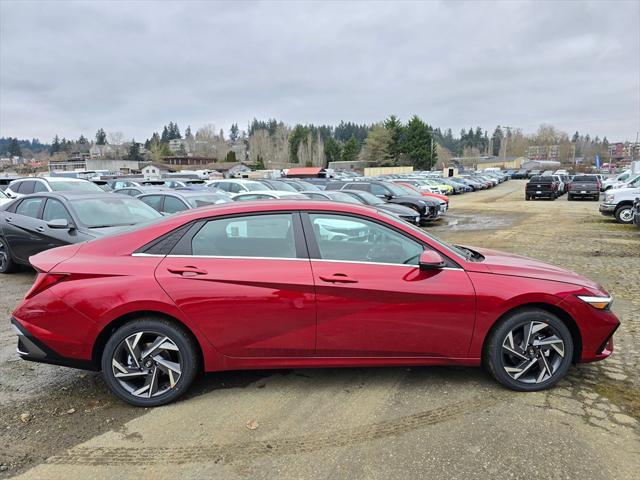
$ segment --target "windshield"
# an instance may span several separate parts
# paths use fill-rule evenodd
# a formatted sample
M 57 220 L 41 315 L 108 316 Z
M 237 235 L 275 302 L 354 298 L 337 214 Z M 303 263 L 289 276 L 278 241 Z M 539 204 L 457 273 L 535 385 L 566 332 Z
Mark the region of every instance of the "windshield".
M 249 182 L 241 184 L 249 191 L 261 191 L 268 190 L 268 188 L 264 185 L 260 183 L 256 182 Z
M 385 186 L 394 194 L 392 195 L 401 196 L 405 196 L 407 195 L 406 190 L 402 189 L 401 186 L 396 185 L 392 183 L 385 183 Z
M 398 187 L 402 189 L 405 192 L 404 195 L 415 196 L 422 196 L 420 192 L 414 187 L 414 188 L 408 185 L 398 185 Z
M 137 199 L 114 195 L 113 198 L 100 198 L 74 199 L 69 202 L 81 223 L 88 228 L 102 228 L 129 225 L 133 225 L 162 217 L 162 215 L 154 209 Z
M 342 192 L 330 192 L 332 193 L 327 192 L 331 200 L 341 202 L 355 204 L 361 204 L 363 203 L 350 195 Z
M 357 195 L 359 197 L 366 203 L 370 205 L 374 205 L 385 204 L 385 202 L 378 197 L 368 192 L 364 191 L 359 191 Z
M 105 191 L 97 185 L 91 182 L 87 181 L 68 182 L 64 181 L 51 181 L 49 183 L 53 191 L 78 191 L 101 192 Z
M 197 208 L 203 206 L 209 205 L 216 204 L 228 203 L 232 201 L 227 197 L 222 195 L 208 194 L 202 194 L 204 195 L 184 197 L 189 204 L 192 208 Z
M 0 191 L 0 198 L 8 198 L 5 193 L 1 190 Z
M 277 190 L 284 191 L 296 192 L 297 191 L 294 187 L 287 183 L 282 181 L 277 180 L 273 180 L 270 182 L 272 186 L 274 186 Z

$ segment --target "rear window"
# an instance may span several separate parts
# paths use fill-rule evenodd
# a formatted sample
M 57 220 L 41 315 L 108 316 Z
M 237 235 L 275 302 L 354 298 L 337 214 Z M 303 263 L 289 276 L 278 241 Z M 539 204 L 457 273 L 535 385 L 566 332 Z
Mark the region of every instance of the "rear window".
M 588 183 L 589 182 L 593 182 L 593 183 L 597 182 L 597 177 L 593 176 L 584 175 L 580 176 L 575 176 L 573 180 L 573 182 L 584 182 Z
M 53 191 L 79 191 L 100 192 L 104 191 L 98 186 L 91 182 L 87 181 L 66 182 L 64 181 L 54 181 L 49 183 Z
M 549 176 L 537 176 L 531 178 L 531 182 L 534 183 L 551 183 L 554 181 L 553 177 Z

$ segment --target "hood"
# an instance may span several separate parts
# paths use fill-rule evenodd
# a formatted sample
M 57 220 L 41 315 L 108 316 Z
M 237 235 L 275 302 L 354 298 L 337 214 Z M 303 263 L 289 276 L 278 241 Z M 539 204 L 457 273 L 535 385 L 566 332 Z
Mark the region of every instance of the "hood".
M 418 213 L 413 209 L 402 205 L 396 204 L 386 204 L 382 205 L 374 206 L 381 210 L 391 212 L 400 215 L 412 216 L 415 217 Z
M 595 291 L 605 291 L 598 283 L 576 273 L 545 262 L 526 257 L 494 250 L 469 247 L 483 255 L 486 258 L 478 265 L 482 265 L 493 274 L 506 275 L 561 282 L 582 286 Z

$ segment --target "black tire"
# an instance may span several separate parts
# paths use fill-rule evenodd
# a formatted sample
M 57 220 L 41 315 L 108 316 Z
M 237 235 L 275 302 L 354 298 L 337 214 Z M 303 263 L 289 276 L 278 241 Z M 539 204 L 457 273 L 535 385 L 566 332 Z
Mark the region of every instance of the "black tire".
M 506 317 L 493 327 L 486 340 L 483 355 L 483 363 L 491 375 L 500 383 L 506 387 L 518 391 L 537 391 L 549 388 L 563 378 L 572 362 L 573 354 L 573 339 L 566 325 L 556 316 L 544 310 L 533 308 L 529 308 L 515 312 Z M 527 351 L 523 351 L 529 360 L 522 360 L 505 352 L 502 345 L 508 341 L 508 334 L 533 324 L 546 324 L 545 330 L 557 336 L 563 343 L 563 356 L 554 350 L 548 349 L 553 357 L 554 364 L 553 371 L 548 378 L 544 378 L 538 383 L 531 383 L 527 381 L 513 378 L 504 368 L 509 368 L 506 358 L 514 358 L 514 364 L 521 361 L 525 362 L 534 360 Z M 531 373 L 540 372 L 539 366 L 541 359 L 531 367 Z M 548 358 L 550 364 L 552 356 Z M 517 336 L 512 334 L 515 340 Z M 545 363 L 547 363 L 545 354 Z
M 615 216 L 616 220 L 620 223 L 627 224 L 631 224 L 633 221 L 633 205 L 622 205 L 615 210 Z
M 526 194 L 525 199 L 526 201 L 530 201 L 531 199 L 531 197 L 527 195 Z
M 106 343 L 102 356 L 101 365 L 104 379 L 111 391 L 122 400 L 134 406 L 147 407 L 153 407 L 163 405 L 174 401 L 186 392 L 193 382 L 198 372 L 200 363 L 199 350 L 192 336 L 179 325 L 167 319 L 154 317 L 145 317 L 130 321 L 115 331 Z M 136 395 L 122 385 L 120 380 L 115 376 L 113 363 L 114 357 L 122 358 L 117 356 L 125 340 L 141 332 L 147 332 L 142 335 L 149 335 L 166 336 L 179 351 L 163 352 L 179 357 L 180 372 L 179 377 L 173 386 L 167 386 L 165 381 L 163 385 L 167 390 L 149 398 Z M 155 369 L 159 378 L 164 374 L 155 362 L 155 367 L 151 364 L 147 370 Z M 151 370 L 147 375 L 134 380 L 143 383 L 151 374 Z M 149 357 L 147 361 L 153 363 L 154 358 Z M 135 369 L 135 364 L 131 363 L 131 370 Z M 175 361 L 175 357 L 169 360 Z M 158 380 L 158 389 L 160 384 Z
M 15 262 L 13 258 L 9 247 L 6 241 L 3 237 L 0 237 L 0 273 L 5 274 L 13 273 L 19 269 L 19 265 Z
M 567 194 L 567 201 L 572 201 L 574 198 L 571 194 Z

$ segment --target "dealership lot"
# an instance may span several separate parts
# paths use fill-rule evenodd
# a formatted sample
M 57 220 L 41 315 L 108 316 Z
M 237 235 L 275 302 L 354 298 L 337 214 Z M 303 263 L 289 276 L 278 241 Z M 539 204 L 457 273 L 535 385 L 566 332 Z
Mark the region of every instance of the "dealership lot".
M 345 478 L 434 477 L 459 478 L 473 476 L 573 478 L 579 476 L 633 478 L 640 467 L 640 382 L 636 371 L 640 355 L 640 232 L 634 226 L 617 224 L 599 214 L 597 202 L 524 202 L 524 181 L 509 181 L 491 190 L 451 198 L 450 213 L 437 225 L 427 230 L 451 242 L 494 248 L 535 257 L 582 273 L 604 285 L 615 297 L 614 309 L 623 322 L 615 337 L 616 352 L 602 363 L 576 366 L 557 388 L 545 392 L 520 394 L 502 389 L 480 369 L 438 368 L 333 369 L 220 373 L 205 375 L 184 401 L 154 410 L 134 409 L 111 397 L 98 374 L 22 362 L 15 356 L 15 338 L 7 320 L 0 329 L 0 463 L 9 467 L 1 475 L 23 473 L 25 478 L 112 477 L 116 475 L 152 477 L 176 473 L 190 479 L 207 475 L 223 478 Z M 0 313 L 5 319 L 30 286 L 33 273 L 0 276 Z

